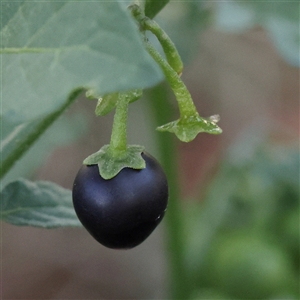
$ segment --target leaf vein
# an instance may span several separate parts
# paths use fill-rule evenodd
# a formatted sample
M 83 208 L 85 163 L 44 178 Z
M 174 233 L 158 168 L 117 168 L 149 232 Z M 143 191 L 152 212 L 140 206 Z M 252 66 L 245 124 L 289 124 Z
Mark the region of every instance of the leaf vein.
M 54 18 L 56 18 L 59 11 L 67 5 L 70 3 L 66 2 L 62 2 L 62 6 L 53 14 L 51 14 L 49 18 L 44 22 L 43 26 L 41 26 L 38 30 L 34 32 L 34 34 L 30 37 L 25 45 L 25 48 L 33 42 L 36 36 L 39 35 L 40 32 L 44 30 L 46 25 Z

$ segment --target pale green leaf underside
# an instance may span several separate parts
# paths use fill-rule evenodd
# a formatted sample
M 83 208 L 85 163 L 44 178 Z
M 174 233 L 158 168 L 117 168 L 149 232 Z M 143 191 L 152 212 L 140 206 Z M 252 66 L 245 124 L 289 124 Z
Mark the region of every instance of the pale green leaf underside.
M 157 14 L 160 11 L 164 8 L 169 1 L 170 0 L 159 0 L 161 1 L 153 0 L 146 0 L 145 3 L 145 15 L 150 18 L 154 18 Z
M 25 1 L 23 2 L 2 2 L 2 10 L 3 22 L 1 32 L 2 80 L 2 114 L 18 123 L 27 121 L 49 113 L 58 108 L 66 99 L 71 91 L 79 87 L 96 90 L 101 95 L 116 91 L 148 87 L 155 84 L 163 78 L 162 73 L 144 48 L 136 25 L 120 2 L 85 1 L 43 1 L 39 2 Z
M 12 224 L 22 226 L 31 226 L 47 228 L 65 227 L 68 226 L 76 227 L 81 225 L 75 213 L 72 203 L 71 191 L 63 188 L 53 183 L 41 181 L 37 182 L 32 182 L 24 179 L 20 179 L 7 185 L 1 193 L 1 199 L 2 203 L 1 210 L 1 219 Z
M 57 120 L 45 133 L 39 137 L 37 143 L 30 145 L 32 146 L 28 152 L 24 151 L 23 156 L 18 156 L 19 160 L 16 160 L 14 153 L 22 152 L 22 147 L 30 146 L 28 143 L 28 137 L 32 136 L 38 130 L 40 119 L 28 123 L 24 123 L 16 126 L 15 127 L 4 119 L 0 119 L 2 132 L 2 139 L 0 149 L 0 165 L 1 163 L 0 173 L 3 171 L 6 165 L 13 161 L 12 166 L 4 178 L 1 178 L 2 188 L 8 183 L 18 179 L 16 178 L 31 176 L 40 165 L 46 160 L 53 149 L 67 145 L 77 140 L 87 129 L 86 118 L 81 112 L 70 115 L 65 115 Z

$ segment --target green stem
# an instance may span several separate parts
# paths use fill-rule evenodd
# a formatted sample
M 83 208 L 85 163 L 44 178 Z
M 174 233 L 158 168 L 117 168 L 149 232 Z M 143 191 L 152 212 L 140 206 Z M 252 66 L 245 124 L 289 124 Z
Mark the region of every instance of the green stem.
M 116 105 L 116 109 L 114 117 L 113 125 L 109 149 L 110 152 L 113 157 L 117 157 L 121 155 L 126 152 L 127 148 L 127 125 L 128 111 L 129 97 L 123 94 L 119 93 L 119 98 Z
M 110 179 L 116 176 L 123 168 L 141 169 L 146 168 L 145 161 L 140 154 L 144 151 L 144 147 L 137 145 L 127 145 L 127 129 L 128 107 L 129 103 L 138 99 L 142 94 L 142 90 L 132 90 L 125 92 L 120 92 L 113 96 L 114 100 L 113 104 L 105 113 L 109 112 L 112 108 L 116 107 L 110 143 L 109 145 L 105 145 L 98 151 L 92 154 L 85 159 L 84 158 L 83 164 L 88 165 L 98 165 L 101 177 L 105 179 Z M 104 104 L 104 110 L 108 107 Z
M 174 70 L 151 44 L 145 41 L 145 46 L 149 53 L 162 69 L 166 78 L 172 89 L 176 97 L 178 104 L 181 118 L 189 117 L 199 115 L 194 104 L 190 93 L 178 74 Z
M 183 69 L 183 64 L 180 56 L 175 45 L 165 31 L 153 20 L 145 16 L 141 8 L 137 5 L 131 5 L 130 8 L 133 16 L 139 23 L 143 30 L 148 30 L 152 32 L 156 36 L 160 43 L 164 51 L 167 60 L 170 66 L 180 75 Z
M 176 147 L 174 138 L 170 135 L 156 134 L 163 167 L 167 175 L 170 191 L 168 208 L 166 216 L 167 238 L 168 257 L 169 266 L 168 275 L 170 279 L 170 299 L 188 299 L 189 297 L 191 281 L 185 264 L 185 238 L 183 229 L 184 225 L 183 210 L 180 195 L 178 173 L 177 156 L 175 151 Z M 168 94 L 164 85 L 160 85 L 150 90 L 149 98 L 151 99 L 150 104 L 154 113 L 155 123 L 163 123 L 167 119 L 173 117 L 167 100 Z
M 7 172 L 12 168 L 16 161 L 22 157 L 27 151 L 38 139 L 58 118 L 74 101 L 84 90 L 81 88 L 72 92 L 65 103 L 56 111 L 39 121 L 37 121 L 24 127 L 24 131 L 26 131 L 26 134 L 22 135 L 22 132 L 19 133 L 20 138 L 18 140 L 18 146 L 13 148 L 13 149 L 5 158 L 1 164 L 0 178 L 4 177 Z M 5 140 L 1 148 L 1 156 L 4 157 L 3 153 L 7 152 L 6 147 L 10 147 L 10 142 L 5 146 Z

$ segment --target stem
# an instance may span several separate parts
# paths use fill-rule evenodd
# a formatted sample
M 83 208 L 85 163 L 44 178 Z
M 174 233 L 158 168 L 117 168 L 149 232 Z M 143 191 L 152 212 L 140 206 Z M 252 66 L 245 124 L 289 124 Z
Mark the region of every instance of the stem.
M 190 93 L 178 74 L 174 70 L 151 44 L 145 41 L 146 48 L 155 61 L 157 62 L 163 71 L 165 76 L 173 91 L 176 97 L 178 104 L 181 118 L 193 116 L 198 114 L 198 113 L 194 104 Z
M 170 135 L 166 135 L 156 134 L 157 140 L 161 157 L 161 161 L 168 178 L 170 190 L 168 209 L 165 219 L 166 219 L 167 235 L 167 242 L 169 266 L 170 290 L 170 299 L 188 299 L 189 297 L 191 281 L 185 264 L 185 238 L 183 229 L 184 225 L 183 212 L 180 196 L 177 162 L 176 147 L 174 138 Z M 167 92 L 164 85 L 159 85 L 151 90 L 149 97 L 151 99 L 150 103 L 153 113 L 154 113 L 155 123 L 161 123 L 165 122 L 165 119 L 172 118 L 172 114 L 167 99 Z
M 117 157 L 126 152 L 127 148 L 127 128 L 128 108 L 129 98 L 125 95 L 120 93 L 119 98 L 116 105 L 116 109 L 114 117 L 113 125 L 110 143 L 109 148 L 109 150 L 113 157 Z
M 143 30 L 148 30 L 152 32 L 156 36 L 160 43 L 163 49 L 169 64 L 179 75 L 182 73 L 183 68 L 183 64 L 180 56 L 174 44 L 170 38 L 164 30 L 153 20 L 145 16 L 141 8 L 137 5 L 131 5 L 130 8 L 133 16 L 139 23 Z
M 150 31 L 156 36 L 160 43 L 163 49 L 169 64 L 179 76 L 181 75 L 183 68 L 183 64 L 178 52 L 174 44 L 170 38 L 164 30 L 154 21 L 146 17 L 145 18 L 142 23 L 143 24 L 145 29 Z
M 5 158 L 1 164 L 0 178 L 4 177 L 7 172 L 11 169 L 17 160 L 21 158 L 38 139 L 58 118 L 74 101 L 83 90 L 84 89 L 80 88 L 72 92 L 65 103 L 56 111 L 41 120 L 28 125 L 24 127 L 25 134 L 23 135 L 22 128 L 19 134 L 17 135 L 21 137 L 18 140 L 18 146 L 13 148 L 11 152 Z M 1 148 L 1 156 L 4 157 L 3 153 L 7 152 L 10 149 L 5 149 L 11 147 L 11 143 L 9 141 L 6 146 L 5 140 Z M 16 139 L 13 140 L 17 143 Z

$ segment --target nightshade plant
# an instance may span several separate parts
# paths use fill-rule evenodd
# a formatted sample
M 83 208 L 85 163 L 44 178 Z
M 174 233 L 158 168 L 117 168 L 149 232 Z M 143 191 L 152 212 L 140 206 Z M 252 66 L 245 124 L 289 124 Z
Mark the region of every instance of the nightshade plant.
M 167 208 L 168 192 L 167 181 L 163 172 L 156 161 L 144 152 L 144 147 L 137 145 L 127 145 L 126 131 L 128 104 L 137 100 L 142 94 L 142 90 L 130 90 L 132 91 L 107 94 L 97 100 L 96 115 L 105 115 L 115 108 L 115 115 L 110 144 L 104 146 L 97 152 L 86 158 L 83 163 L 88 166 L 80 169 L 73 186 L 73 202 L 77 215 L 89 232 L 101 243 L 112 248 L 131 248 L 141 243 L 154 229 L 162 219 Z M 144 15 L 143 11 L 139 5 L 135 4 L 128 7 L 143 33 L 148 30 L 155 34 L 161 44 L 165 54 L 166 61 L 148 41 L 144 35 L 143 39 L 146 49 L 161 68 L 175 95 L 179 105 L 180 119 L 157 128 L 161 131 L 174 132 L 181 141 L 188 142 L 194 139 L 199 132 L 206 132 L 218 135 L 222 130 L 215 124 L 218 119 L 214 116 L 206 120 L 199 116 L 189 92 L 180 78 L 183 67 L 181 59 L 174 44 L 157 23 Z M 97 96 L 96 92 L 89 90 L 88 97 L 92 98 Z M 99 175 L 95 181 L 95 169 L 98 165 Z
M 148 154 L 142 146 L 127 145 L 126 130 L 127 111 L 129 104 L 139 99 L 144 89 L 151 98 L 151 106 L 158 130 L 174 133 L 181 141 L 190 142 L 201 132 L 218 134 L 222 131 L 216 124 L 219 119 L 217 115 L 207 118 L 200 117 L 190 95 L 180 76 L 183 70 L 183 65 L 174 43 L 153 19 L 169 0 L 133 1 L 140 4 L 127 5 L 130 1 L 54 1 L 1 1 L 0 43 L 1 65 L 1 172 L 1 219 L 14 225 L 52 228 L 81 225 L 74 211 L 71 191 L 50 182 L 40 181 L 34 182 L 19 177 L 29 177 L 54 146 L 66 144 L 77 138 L 75 132 L 82 127 L 70 119 L 65 123 L 59 118 L 81 94 L 85 93 L 88 98 L 97 99 L 95 114 L 101 117 L 116 109 L 110 144 L 86 158 L 74 186 L 75 206 L 79 205 L 79 211 L 95 204 L 81 197 L 81 174 L 87 170 L 97 179 L 96 185 L 115 184 L 125 174 L 132 176 L 159 174 L 158 190 L 150 193 L 150 199 L 138 196 L 131 202 L 132 207 L 124 206 L 128 214 L 124 214 L 122 196 L 114 194 L 119 204 L 123 224 L 128 230 L 128 235 L 111 238 L 119 229 L 111 216 L 109 232 L 100 232 L 108 223 L 100 223 L 100 230 L 94 223 L 98 216 L 92 220 L 79 213 L 82 222 L 97 240 L 109 247 L 116 248 L 131 248 L 143 241 L 161 220 L 164 215 L 169 192 L 168 214 L 166 219 L 170 288 L 172 299 L 195 299 L 194 291 L 199 289 L 199 272 L 205 290 L 208 273 L 205 264 L 205 256 L 211 240 L 218 228 L 223 228 L 222 218 L 230 215 L 230 220 L 241 221 L 240 210 L 232 212 L 238 214 L 233 219 L 227 202 L 240 197 L 240 187 L 245 185 L 243 174 L 249 177 L 248 193 L 241 191 L 247 202 L 250 190 L 253 199 L 257 199 L 255 182 L 251 181 L 248 162 L 241 168 L 226 165 L 213 183 L 208 198 L 208 204 L 199 217 L 198 209 L 191 214 L 182 209 L 179 196 L 175 157 L 173 152 L 174 141 L 169 134 L 158 134 L 157 138 L 162 164 L 168 177 L 169 189 L 163 172 L 157 161 Z M 299 67 L 299 4 L 295 2 L 289 4 L 270 1 L 223 1 L 214 3 L 215 21 L 219 27 L 233 30 L 249 28 L 257 22 L 269 32 L 279 51 L 288 62 Z M 206 22 L 206 10 L 202 1 L 184 2 L 190 13 L 185 14 L 186 21 L 180 23 L 180 35 L 191 40 L 191 30 L 186 34 L 181 34 L 191 25 Z M 163 79 L 167 80 L 177 99 L 180 114 L 178 119 L 163 125 L 166 120 L 171 120 L 170 106 L 166 98 L 165 85 L 158 85 Z M 286 171 L 297 165 L 293 163 L 286 169 L 280 166 L 276 172 L 270 167 L 272 176 L 278 176 L 281 181 L 297 178 L 296 171 L 291 176 Z M 224 286 L 224 279 L 234 282 L 223 267 L 225 278 L 211 278 L 209 289 L 215 284 Z M 155 35 L 165 53 L 161 53 L 148 41 L 146 32 Z M 147 215 L 143 209 L 153 200 L 151 213 Z M 35 156 L 35 146 L 43 143 L 43 150 Z M 263 171 L 267 160 L 264 156 L 258 165 Z M 297 253 L 296 239 L 292 238 L 291 248 Z M 274 203 L 278 200 L 271 191 L 268 196 Z M 250 211 L 260 216 L 261 206 Z M 269 175 L 264 171 L 259 173 L 266 177 L 265 181 L 269 183 Z M 52 138 L 44 141 L 50 129 Z M 256 286 L 249 285 L 250 291 L 257 291 Z M 214 268 L 220 270 L 213 256 Z M 72 127 L 63 135 L 59 134 L 68 127 Z M 184 45 L 181 50 L 195 48 Z M 232 297 L 242 298 L 245 294 L 239 294 Z M 139 221 L 150 216 L 146 223 Z M 260 190 L 265 198 L 265 190 Z M 258 201 L 262 206 L 266 201 Z M 152 178 L 150 186 L 156 181 Z M 112 205 L 113 216 L 116 211 Z M 252 171 L 257 174 L 255 166 Z M 233 196 L 237 190 L 238 197 Z
M 219 134 L 223 131 L 217 126 L 218 116 L 213 116 L 207 119 L 200 117 L 193 102 L 190 94 L 180 77 L 183 68 L 183 64 L 175 46 L 168 36 L 159 26 L 156 22 L 144 15 L 142 9 L 135 4 L 128 7 L 143 33 L 148 30 L 155 34 L 162 46 L 166 57 L 166 61 L 148 41 L 144 35 L 144 43 L 145 47 L 153 58 L 161 68 L 177 99 L 179 108 L 180 116 L 178 120 L 162 125 L 157 128 L 160 131 L 168 131 L 176 134 L 179 139 L 184 142 L 192 141 L 200 132 L 205 132 L 213 134 Z M 96 115 L 104 115 L 108 113 L 115 107 L 116 111 L 115 116 L 110 144 L 104 146 L 97 152 L 86 158 L 84 162 L 87 165 L 98 164 L 99 168 L 100 174 L 104 179 L 110 179 L 115 176 L 125 167 L 136 169 L 140 169 L 145 168 L 145 161 L 140 157 L 144 149 L 140 146 L 127 146 L 126 131 L 127 112 L 129 103 L 136 101 L 142 96 L 142 90 L 132 90 L 127 92 L 122 92 L 105 95 L 99 98 L 96 110 Z M 98 96 L 91 90 L 87 92 L 89 97 Z
M 105 115 L 116 109 L 110 144 L 83 160 L 85 165 L 98 165 L 100 176 L 107 181 L 113 178 L 124 168 L 139 170 L 146 168 L 145 161 L 140 154 L 145 153 L 144 147 L 137 145 L 127 145 L 126 130 L 128 105 L 142 96 L 142 90 L 162 80 L 162 73 L 169 83 L 178 101 L 180 116 L 178 120 L 159 126 L 157 130 L 174 132 L 180 140 L 187 142 L 193 140 L 199 132 L 218 134 L 222 131 L 216 124 L 217 118 L 213 117 L 205 119 L 199 116 L 189 92 L 180 78 L 183 66 L 175 46 L 168 36 L 151 17 L 158 13 L 163 5 L 147 0 L 144 7 L 134 4 L 127 7 L 121 2 L 104 3 L 100 1 L 96 1 L 86 6 L 82 3 L 48 1 L 44 3 L 33 3 L 29 1 L 2 3 L 1 44 L 2 70 L 2 100 L 1 119 L 3 140 L 1 148 L 1 177 L 5 176 L 34 143 L 75 100 L 85 90 L 88 98 L 98 99 L 95 112 L 99 116 Z M 3 220 L 18 225 L 29 225 L 49 228 L 79 225 L 70 202 L 63 204 L 54 194 L 62 192 L 64 199 L 70 197 L 70 191 L 61 188 L 52 183 L 33 182 L 23 179 L 5 183 L 5 177 L 2 183 L 2 203 L 1 216 Z M 146 30 L 152 32 L 161 43 L 165 58 L 150 44 L 145 35 Z M 80 32 L 75 30 L 74 22 L 78 22 Z M 23 26 L 19 19 L 24 19 L 27 26 Z

